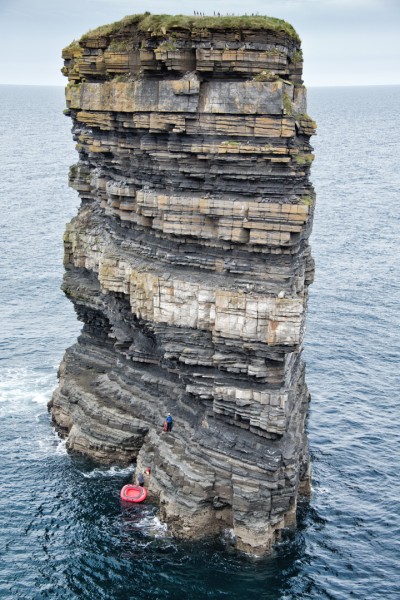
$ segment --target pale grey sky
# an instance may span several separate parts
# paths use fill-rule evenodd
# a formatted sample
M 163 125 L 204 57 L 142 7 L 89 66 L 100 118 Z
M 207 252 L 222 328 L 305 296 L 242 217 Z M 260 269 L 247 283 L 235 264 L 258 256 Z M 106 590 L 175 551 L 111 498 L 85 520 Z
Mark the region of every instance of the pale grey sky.
M 400 84 L 400 0 L 270 0 L 263 2 L 259 0 L 153 0 L 138 2 L 134 0 L 0 0 L 0 83 L 50 85 L 65 85 L 65 80 L 59 71 L 62 66 L 61 49 L 90 29 L 119 19 L 128 14 L 141 13 L 147 10 L 153 13 L 193 14 L 193 9 L 211 15 L 215 12 L 241 14 L 258 13 L 285 19 L 295 27 L 302 39 L 305 58 L 305 83 L 309 86 Z

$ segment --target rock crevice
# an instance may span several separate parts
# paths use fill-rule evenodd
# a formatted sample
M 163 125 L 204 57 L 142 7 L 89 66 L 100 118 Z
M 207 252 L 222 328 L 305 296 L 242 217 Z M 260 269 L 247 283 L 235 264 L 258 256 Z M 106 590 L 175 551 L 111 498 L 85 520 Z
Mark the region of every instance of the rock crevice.
M 57 427 L 68 436 L 68 448 L 107 463 L 137 461 L 139 468 L 152 467 L 146 484 L 160 499 L 161 514 L 174 534 L 183 537 L 197 537 L 232 528 L 239 548 L 252 553 L 268 552 L 283 527 L 294 524 L 298 494 L 309 491 L 309 458 L 304 427 L 309 399 L 301 356 L 308 291 L 315 270 L 308 243 L 316 198 L 308 177 L 313 158 L 310 140 L 316 125 L 306 113 L 306 91 L 302 81 L 302 56 L 298 35 L 285 22 L 266 18 L 193 18 L 138 15 L 90 32 L 64 50 L 67 110 L 80 161 L 70 169 L 70 185 L 78 191 L 82 202 L 77 216 L 66 226 L 64 290 L 85 326 L 76 344 L 67 350 L 59 372 L 60 381 L 50 406 Z M 161 426 L 166 412 L 174 414 L 173 433 L 164 433 Z

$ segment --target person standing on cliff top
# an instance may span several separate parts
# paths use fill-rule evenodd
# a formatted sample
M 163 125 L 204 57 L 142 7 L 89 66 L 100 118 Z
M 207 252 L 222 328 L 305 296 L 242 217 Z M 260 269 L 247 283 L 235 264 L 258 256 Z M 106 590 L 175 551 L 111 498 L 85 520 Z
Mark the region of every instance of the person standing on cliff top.
M 172 417 L 170 413 L 168 413 L 166 419 L 166 430 L 167 432 L 171 432 L 172 431 L 173 421 Z

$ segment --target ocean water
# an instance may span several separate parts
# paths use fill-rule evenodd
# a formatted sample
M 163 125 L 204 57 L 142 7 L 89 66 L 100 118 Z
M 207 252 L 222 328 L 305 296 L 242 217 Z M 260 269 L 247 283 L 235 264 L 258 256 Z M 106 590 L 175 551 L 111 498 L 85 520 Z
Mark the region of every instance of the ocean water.
M 59 290 L 62 276 L 62 237 L 65 223 L 75 214 L 78 204 L 77 194 L 67 187 L 68 166 L 76 161 L 69 121 L 61 114 L 64 104 L 62 88 L 0 86 L 0 311 L 0 599 L 127 599 L 139 596 L 148 599 L 233 599 L 247 597 L 261 599 L 395 599 L 400 597 L 399 408 L 399 227 L 400 87 L 319 88 L 309 89 L 309 112 L 319 123 L 318 135 L 314 140 L 316 155 L 312 177 L 318 196 L 312 243 L 316 265 L 316 281 L 311 288 L 305 349 L 308 382 L 312 395 L 308 426 L 314 473 L 312 500 L 300 504 L 298 530 L 288 531 L 272 555 L 258 560 L 230 551 L 223 540 L 183 543 L 171 539 L 152 505 L 121 508 L 118 490 L 130 477 L 132 469 L 102 468 L 82 459 L 70 457 L 52 429 L 45 406 L 56 384 L 56 372 L 65 348 L 74 342 L 80 329 L 72 307 Z

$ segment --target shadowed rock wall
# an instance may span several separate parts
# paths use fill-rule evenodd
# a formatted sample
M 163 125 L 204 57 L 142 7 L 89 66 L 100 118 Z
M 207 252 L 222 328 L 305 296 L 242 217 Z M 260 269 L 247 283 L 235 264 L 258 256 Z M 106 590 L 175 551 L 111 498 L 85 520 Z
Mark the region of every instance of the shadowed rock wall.
M 66 113 L 71 116 L 80 161 L 70 169 L 70 185 L 79 192 L 82 202 L 77 216 L 66 226 L 64 288 L 84 326 L 77 343 L 67 350 L 59 371 L 60 382 L 52 401 L 52 416 L 60 431 L 68 435 L 68 448 L 107 463 L 137 461 L 139 469 L 150 465 L 152 472 L 145 485 L 160 497 L 161 515 L 176 536 L 195 537 L 233 528 L 239 548 L 255 553 L 267 552 L 283 527 L 294 523 L 298 493 L 309 488 L 308 448 L 304 428 L 308 399 L 301 356 L 308 288 L 314 269 L 308 242 L 313 219 L 314 193 L 308 178 L 312 156 L 309 140 L 316 126 L 306 113 L 306 91 L 301 81 L 302 57 L 297 34 L 260 20 L 246 29 L 243 19 L 227 27 L 223 19 L 207 20 L 207 27 L 194 17 L 189 25 L 145 27 L 141 16 L 91 32 L 64 50 L 64 74 L 68 76 Z M 163 433 L 161 425 L 168 410 L 175 417 L 173 433 Z

